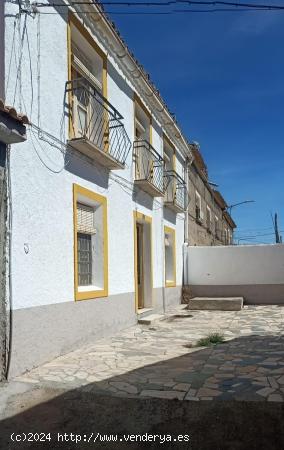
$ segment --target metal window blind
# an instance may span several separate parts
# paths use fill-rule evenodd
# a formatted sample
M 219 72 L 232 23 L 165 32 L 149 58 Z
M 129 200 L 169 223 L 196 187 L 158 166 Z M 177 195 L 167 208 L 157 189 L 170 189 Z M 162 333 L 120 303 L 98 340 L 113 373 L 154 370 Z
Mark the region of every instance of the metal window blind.
M 96 234 L 96 230 L 94 224 L 94 210 L 92 207 L 78 203 L 77 204 L 77 231 L 81 233 L 90 234 Z

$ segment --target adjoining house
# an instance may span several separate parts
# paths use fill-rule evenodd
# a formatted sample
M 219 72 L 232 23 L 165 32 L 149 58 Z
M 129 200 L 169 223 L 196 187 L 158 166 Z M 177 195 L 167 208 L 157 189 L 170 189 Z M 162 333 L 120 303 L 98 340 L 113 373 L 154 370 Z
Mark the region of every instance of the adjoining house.
M 8 310 L 10 307 L 7 297 L 7 293 L 9 290 L 7 263 L 9 260 L 8 248 L 7 244 L 9 240 L 9 230 L 7 222 L 9 211 L 8 199 L 9 197 L 9 161 L 10 155 L 9 151 L 11 145 L 26 141 L 26 129 L 25 125 L 28 121 L 27 117 L 22 115 L 18 114 L 14 108 L 6 106 L 0 97 L 0 381 L 4 379 L 7 372 L 8 354 L 7 350 L 10 332 L 9 327 L 9 315 Z
M 233 242 L 233 231 L 237 227 L 227 210 L 228 205 L 219 191 L 217 191 L 209 181 L 208 176 L 208 170 L 199 148 L 195 143 L 192 148 L 194 159 L 191 165 L 188 169 L 188 175 L 189 181 L 188 186 L 190 201 L 188 208 L 188 237 L 189 245 L 202 245 L 206 246 L 211 245 L 231 245 Z
M 9 276 L 11 288 L 8 294 L 10 304 L 11 338 L 8 343 L 10 358 L 9 375 L 13 376 L 86 342 L 112 334 L 135 323 L 142 314 L 164 311 L 168 306 L 181 303 L 185 215 L 188 199 L 185 172 L 192 160 L 191 147 L 160 95 L 99 5 L 76 2 L 72 6 L 48 7 L 49 14 L 44 14 L 44 7 L 25 4 L 25 9 L 13 3 L 5 3 L 1 19 L 5 24 L 5 47 L 1 51 L 5 66 L 5 102 L 27 112 L 30 120 L 27 141 L 11 147 L 9 162 L 10 192 L 10 234 Z M 19 41 L 15 35 L 15 28 L 23 38 Z

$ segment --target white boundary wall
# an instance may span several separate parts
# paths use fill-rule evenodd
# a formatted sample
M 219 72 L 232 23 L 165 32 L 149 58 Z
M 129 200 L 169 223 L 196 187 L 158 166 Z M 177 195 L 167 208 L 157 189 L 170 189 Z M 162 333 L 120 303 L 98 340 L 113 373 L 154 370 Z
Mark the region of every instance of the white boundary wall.
M 263 304 L 268 303 L 284 304 L 284 244 L 272 245 L 200 247 L 188 247 L 187 250 L 185 281 L 189 286 L 190 284 L 193 296 L 243 296 L 247 303 Z

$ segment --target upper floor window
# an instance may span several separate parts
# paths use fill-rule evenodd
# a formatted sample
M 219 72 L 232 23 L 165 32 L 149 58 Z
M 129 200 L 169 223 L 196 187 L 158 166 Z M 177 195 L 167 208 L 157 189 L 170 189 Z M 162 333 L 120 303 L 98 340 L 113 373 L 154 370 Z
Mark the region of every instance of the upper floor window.
M 164 134 L 163 145 L 163 156 L 164 160 L 165 168 L 166 171 L 170 171 L 175 170 L 175 151 L 174 147 L 166 136 Z
M 107 100 L 107 56 L 96 42 L 87 27 L 74 15 L 70 12 L 68 24 L 68 80 L 66 84 L 66 93 L 68 97 L 69 135 L 69 141 L 72 141 L 71 147 L 84 154 L 109 170 L 123 169 L 129 152 L 131 148 L 131 143 L 123 123 L 123 117 L 117 109 Z
M 212 215 L 211 210 L 208 205 L 206 208 L 206 226 L 209 231 L 212 231 Z
M 219 236 L 219 220 L 217 216 L 215 214 L 215 234 L 218 239 Z
M 105 74 L 106 66 L 106 55 L 100 48 L 79 21 L 72 17 L 70 24 L 71 58 L 71 79 L 82 77 L 87 80 L 92 85 L 103 95 L 106 96 L 106 78 Z
M 77 138 L 86 137 L 100 146 L 104 144 L 104 137 L 105 129 L 100 130 L 100 123 L 104 117 L 104 109 L 102 103 L 101 96 L 106 97 L 106 56 L 91 37 L 79 21 L 73 17 L 69 24 L 70 56 L 70 65 L 69 80 L 72 84 L 70 102 L 72 106 L 71 131 L 72 136 Z
M 228 234 L 227 229 L 224 229 L 224 244 L 227 245 L 228 241 Z
M 202 221 L 202 213 L 201 202 L 201 198 L 200 194 L 196 191 L 195 194 L 195 212 L 196 220 L 200 221 L 201 219 Z
M 134 123 L 135 140 L 143 140 L 148 142 L 151 144 L 152 139 L 151 132 L 151 116 L 150 114 L 138 97 L 135 94 L 134 101 L 134 106 L 135 110 Z
M 232 243 L 232 234 L 230 230 L 228 228 L 228 244 L 231 245 Z

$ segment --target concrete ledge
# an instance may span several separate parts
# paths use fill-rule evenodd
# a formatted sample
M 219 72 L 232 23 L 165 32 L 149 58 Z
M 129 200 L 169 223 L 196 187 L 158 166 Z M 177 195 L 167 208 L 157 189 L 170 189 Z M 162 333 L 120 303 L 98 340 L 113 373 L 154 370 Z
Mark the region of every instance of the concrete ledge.
M 224 298 L 202 297 L 196 297 L 191 299 L 190 298 L 188 305 L 188 309 L 193 310 L 210 310 L 231 311 L 240 311 L 243 307 L 243 297 L 228 298 Z
M 282 284 L 269 284 L 247 285 L 190 285 L 190 292 L 192 297 L 244 297 L 245 304 L 256 305 L 284 305 L 284 283 Z

